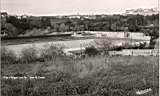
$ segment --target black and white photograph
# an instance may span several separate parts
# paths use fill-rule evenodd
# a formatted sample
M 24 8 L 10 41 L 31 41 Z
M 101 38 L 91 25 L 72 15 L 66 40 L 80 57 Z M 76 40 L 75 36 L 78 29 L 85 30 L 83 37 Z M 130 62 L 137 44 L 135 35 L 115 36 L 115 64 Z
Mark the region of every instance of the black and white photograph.
M 0 0 L 0 11 L 1 17 L 0 21 L 1 39 L 1 58 L 0 62 L 1 76 L 1 96 L 159 96 L 159 9 L 159 0 Z

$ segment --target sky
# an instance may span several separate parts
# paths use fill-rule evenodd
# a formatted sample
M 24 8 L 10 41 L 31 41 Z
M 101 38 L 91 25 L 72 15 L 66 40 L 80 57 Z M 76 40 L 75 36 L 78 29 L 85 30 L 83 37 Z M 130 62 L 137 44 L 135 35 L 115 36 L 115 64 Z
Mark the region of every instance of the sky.
M 91 15 L 96 14 L 117 13 L 119 13 L 123 12 L 128 9 L 145 8 L 153 8 L 158 7 L 158 0 L 1 0 L 1 9 L 2 11 L 6 11 L 10 14 L 19 15 L 25 14 L 30 15 L 38 15 L 36 16 L 43 15 L 65 15 L 70 14 L 68 15 L 75 14 L 87 14 Z

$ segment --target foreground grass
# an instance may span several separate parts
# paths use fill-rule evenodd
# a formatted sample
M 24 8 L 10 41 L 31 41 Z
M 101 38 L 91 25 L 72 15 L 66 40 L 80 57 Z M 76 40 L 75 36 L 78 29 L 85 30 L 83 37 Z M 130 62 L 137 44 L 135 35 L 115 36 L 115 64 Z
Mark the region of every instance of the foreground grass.
M 34 74 L 47 77 L 43 80 L 2 80 L 2 95 L 5 96 L 137 96 L 136 93 L 137 90 L 142 90 L 147 88 L 151 88 L 153 90 L 150 92 L 140 96 L 158 96 L 158 91 L 159 87 L 158 80 L 159 82 L 158 63 L 158 57 L 151 57 L 153 56 L 145 57 L 140 56 L 136 57 L 129 56 L 123 57 L 104 57 L 102 56 L 90 57 L 83 59 L 74 59 L 67 57 L 61 56 L 52 60 L 48 60 L 43 62 L 39 62 L 27 64 L 21 64 L 7 65 L 2 68 L 2 75 L 11 74 L 9 73 L 15 74 L 18 72 L 22 74 L 26 73 L 31 76 Z

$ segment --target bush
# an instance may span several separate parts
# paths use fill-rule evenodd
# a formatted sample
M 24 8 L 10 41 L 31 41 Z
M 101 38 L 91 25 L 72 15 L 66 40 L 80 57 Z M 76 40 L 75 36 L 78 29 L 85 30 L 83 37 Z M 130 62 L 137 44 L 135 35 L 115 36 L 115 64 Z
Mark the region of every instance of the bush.
M 55 56 L 59 56 L 63 55 L 63 50 L 62 52 L 63 46 L 61 46 L 50 44 L 52 45 L 47 45 L 50 47 L 42 49 L 41 52 L 40 56 L 41 60 L 53 60 L 57 57 Z
M 85 54 L 87 54 L 89 56 L 95 56 L 99 54 L 99 51 L 93 46 L 89 47 L 88 46 L 85 50 Z
M 32 47 L 30 48 L 24 49 L 21 51 L 20 62 L 24 63 L 28 63 L 37 61 L 38 57 L 38 55 L 36 54 L 38 54 L 37 50 Z
M 103 38 L 96 40 L 95 41 L 96 46 L 100 48 L 101 52 L 105 55 L 108 55 L 108 51 L 112 49 L 114 46 L 113 42 L 110 38 L 106 37 L 103 37 Z
M 33 47 L 23 49 L 21 52 L 20 56 L 17 58 L 13 51 L 9 50 L 5 48 L 2 48 L 1 51 L 1 59 L 3 64 L 9 64 L 13 63 L 11 64 L 20 63 L 25 63 L 25 64 L 34 62 L 38 61 L 42 61 L 44 62 L 46 60 L 56 60 L 54 59 L 58 56 L 62 56 L 63 54 L 63 50 L 62 52 L 63 47 L 62 46 L 48 45 L 50 47 L 42 49 L 40 54 L 40 52 L 38 52 L 38 50 Z
M 15 64 L 17 62 L 17 58 L 13 51 L 10 50 L 5 48 L 2 48 L 1 51 L 1 63 L 4 64 Z

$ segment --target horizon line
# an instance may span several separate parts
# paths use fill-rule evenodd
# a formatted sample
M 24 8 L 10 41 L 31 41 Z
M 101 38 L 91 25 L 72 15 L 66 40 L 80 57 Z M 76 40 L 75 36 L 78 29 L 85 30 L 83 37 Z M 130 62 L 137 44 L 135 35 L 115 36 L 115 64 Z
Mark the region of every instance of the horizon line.
M 134 8 L 129 8 L 129 9 L 127 7 L 126 9 L 120 12 L 97 12 L 93 13 L 93 12 L 88 13 L 90 12 L 84 13 L 85 12 L 80 13 L 82 12 L 72 13 L 55 13 L 51 14 L 53 13 L 49 14 L 39 14 L 25 13 L 19 13 L 21 14 L 14 13 L 10 13 L 5 10 L 1 10 L 1 12 L 7 12 L 7 14 L 11 15 L 20 16 L 24 15 L 31 16 L 61 16 L 74 15 L 110 15 L 121 14 L 125 14 L 126 11 L 129 10 L 133 10 Z M 159 8 L 155 7 L 150 7 L 152 8 L 136 8 L 134 9 L 156 9 L 154 8 L 158 9 L 159 12 Z

